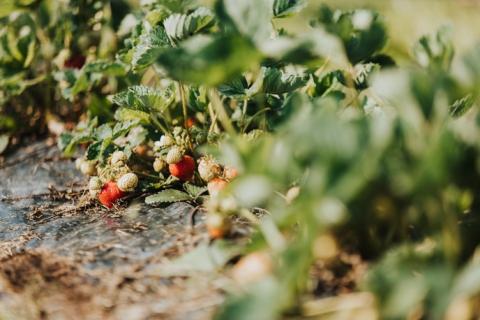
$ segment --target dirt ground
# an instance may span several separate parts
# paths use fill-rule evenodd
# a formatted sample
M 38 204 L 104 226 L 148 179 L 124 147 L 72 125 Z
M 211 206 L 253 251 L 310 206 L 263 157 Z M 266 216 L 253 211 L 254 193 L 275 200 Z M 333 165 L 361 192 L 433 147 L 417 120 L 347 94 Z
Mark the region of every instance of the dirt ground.
M 0 160 L 0 281 L 0 320 L 14 319 L 211 319 L 224 300 L 228 289 L 235 285 L 222 266 L 229 261 L 234 261 L 237 253 L 226 249 L 223 242 L 212 243 L 206 234 L 203 222 L 204 213 L 188 203 L 178 203 L 161 206 L 147 206 L 142 199 L 131 199 L 110 211 L 85 200 L 84 179 L 74 168 L 73 161 L 60 156 L 54 143 L 47 140 L 19 150 L 5 159 Z M 372 301 L 370 297 L 351 295 L 365 270 L 365 265 L 357 255 L 341 253 L 333 264 L 317 263 L 311 270 L 312 290 L 317 301 L 310 299 L 306 304 L 306 313 L 314 315 L 319 311 L 323 312 L 326 303 L 335 310 L 330 304 L 342 303 L 330 297 L 341 294 L 363 307 Z M 235 244 L 248 239 L 249 226 L 240 220 L 234 224 Z
M 223 300 L 223 295 L 216 282 L 221 276 L 212 272 L 199 274 L 162 276 L 162 265 L 202 244 L 208 244 L 202 225 L 202 212 L 197 213 L 192 224 L 191 217 L 193 207 L 186 203 L 160 207 L 147 207 L 141 200 L 109 210 L 82 201 L 84 180 L 76 171 L 71 160 L 61 158 L 53 144 L 46 141 L 20 150 L 0 163 L 0 173 L 3 182 L 0 186 L 0 319 L 210 319 L 213 311 Z

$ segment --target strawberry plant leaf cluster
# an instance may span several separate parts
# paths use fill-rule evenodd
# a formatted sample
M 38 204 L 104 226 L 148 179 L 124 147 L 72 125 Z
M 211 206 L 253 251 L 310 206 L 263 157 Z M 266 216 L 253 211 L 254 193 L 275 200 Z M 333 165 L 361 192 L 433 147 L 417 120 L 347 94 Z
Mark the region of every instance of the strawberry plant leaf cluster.
M 419 314 L 419 318 L 440 319 L 460 304 L 473 313 L 474 301 L 480 292 L 478 267 L 480 166 L 480 116 L 477 106 L 480 84 L 480 46 L 473 45 L 469 52 L 456 56 L 449 27 L 425 36 L 412 45 L 410 60 L 399 63 L 387 49 L 389 36 L 384 17 L 368 9 L 337 10 L 322 5 L 301 33 L 285 23 L 308 5 L 306 0 L 218 0 L 204 6 L 194 1 L 157 1 L 143 1 L 115 23 L 112 9 L 109 24 L 117 42 L 109 54 L 101 54 L 101 40 L 95 53 L 76 67 L 42 73 L 31 69 L 35 60 L 37 35 L 20 30 L 28 26 L 33 29 L 38 22 L 28 13 L 17 31 L 13 22 L 0 34 L 9 51 L 0 51 L 0 71 L 11 67 L 16 80 L 5 86 L 7 105 L 36 91 L 25 84 L 31 74 L 59 83 L 58 98 L 70 105 L 83 102 L 87 113 L 73 130 L 61 134 L 57 143 L 67 157 L 83 152 L 76 160 L 77 168 L 88 177 L 88 197 L 111 209 L 126 197 L 146 194 L 145 203 L 153 205 L 187 200 L 207 210 L 206 225 L 211 239 L 228 238 L 234 217 L 243 217 L 256 228 L 241 249 L 245 256 L 236 264 L 234 274 L 241 274 L 241 285 L 228 291 L 228 298 L 216 315 L 218 319 L 273 319 L 302 312 L 302 302 L 318 293 L 310 272 L 317 261 L 336 258 L 335 252 L 354 251 L 369 263 L 368 272 L 355 289 L 373 293 L 377 301 L 374 312 L 384 319 L 402 319 Z M 17 32 L 19 41 L 8 44 L 9 32 Z M 326 251 L 335 253 L 326 259 Z
M 24 135 L 43 135 L 47 130 L 47 126 L 61 122 L 75 124 L 88 104 L 103 117 L 109 116 L 108 105 L 103 104 L 103 95 L 96 95 L 93 88 L 96 83 L 108 82 L 109 90 L 116 91 L 126 80 L 118 78 L 114 81 L 112 77 L 124 75 L 124 67 L 117 63 L 109 62 L 116 52 L 118 37 L 116 32 L 121 32 L 124 27 L 121 23 L 131 8 L 127 1 L 116 1 L 112 4 L 108 1 L 86 0 L 56 1 L 4 1 L 6 5 L 0 6 L 0 133 L 8 143 L 8 137 L 18 138 Z M 81 96 L 88 89 L 90 94 Z M 88 67 L 82 68 L 89 61 Z M 53 131 L 59 132 L 62 128 Z

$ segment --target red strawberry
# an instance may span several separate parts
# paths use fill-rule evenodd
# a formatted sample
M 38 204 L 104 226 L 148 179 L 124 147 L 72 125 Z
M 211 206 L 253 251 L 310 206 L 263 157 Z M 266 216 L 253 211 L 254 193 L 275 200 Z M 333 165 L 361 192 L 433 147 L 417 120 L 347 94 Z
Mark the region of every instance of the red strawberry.
M 118 187 L 116 183 L 112 181 L 105 183 L 98 197 L 99 201 L 106 207 L 108 208 L 112 208 L 114 202 L 115 202 L 124 196 L 124 192 L 121 191 Z
M 193 117 L 189 117 L 186 121 L 185 123 L 187 128 L 189 128 L 193 127 L 196 123 L 196 119 Z
M 183 181 L 186 181 L 190 180 L 193 176 L 195 169 L 195 161 L 191 156 L 185 155 L 184 155 L 181 161 L 177 163 L 171 164 L 169 166 L 169 170 L 171 175 L 176 177 Z
M 221 178 L 215 178 L 208 182 L 208 183 L 207 187 L 210 195 L 213 196 L 217 196 L 228 184 L 229 183 L 225 180 Z
M 66 68 L 77 69 L 81 69 L 85 63 L 86 61 L 86 57 L 82 55 L 78 54 L 80 55 L 75 55 L 71 57 L 64 62 L 64 67 Z

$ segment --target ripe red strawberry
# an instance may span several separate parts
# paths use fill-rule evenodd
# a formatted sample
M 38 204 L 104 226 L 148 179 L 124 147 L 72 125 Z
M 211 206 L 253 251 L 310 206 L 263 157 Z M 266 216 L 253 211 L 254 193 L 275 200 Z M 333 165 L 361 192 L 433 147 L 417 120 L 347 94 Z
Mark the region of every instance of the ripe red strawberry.
M 64 67 L 66 68 L 77 69 L 81 69 L 85 63 L 86 61 L 86 57 L 82 55 L 78 54 L 80 55 L 75 55 L 71 57 L 64 62 Z
M 184 155 L 181 161 L 177 163 L 171 164 L 169 166 L 169 170 L 171 175 L 176 177 L 183 181 L 186 181 L 190 180 L 193 176 L 195 169 L 195 161 L 191 156 L 185 155 Z
M 185 123 L 187 128 L 191 128 L 192 127 L 196 124 L 196 120 L 195 117 L 189 117 L 186 121 Z
M 207 187 L 210 195 L 213 196 L 217 196 L 228 184 L 229 183 L 225 180 L 221 178 L 215 178 L 208 182 L 208 183 Z
M 99 201 L 106 207 L 108 208 L 112 208 L 114 202 L 115 202 L 120 199 L 124 196 L 124 192 L 120 190 L 115 182 L 111 181 L 105 184 L 102 189 L 98 197 Z

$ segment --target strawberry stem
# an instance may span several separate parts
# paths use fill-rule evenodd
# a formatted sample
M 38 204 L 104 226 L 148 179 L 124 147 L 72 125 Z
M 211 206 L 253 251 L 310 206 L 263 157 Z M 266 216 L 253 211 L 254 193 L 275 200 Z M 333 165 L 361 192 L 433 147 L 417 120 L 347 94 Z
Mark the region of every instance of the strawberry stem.
M 217 114 L 220 122 L 224 128 L 231 136 L 235 136 L 236 132 L 230 120 L 222 102 L 216 90 L 215 89 L 211 89 L 210 91 L 209 89 L 209 97 L 213 107 L 214 107 Z

